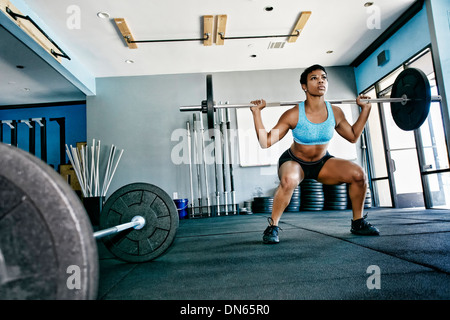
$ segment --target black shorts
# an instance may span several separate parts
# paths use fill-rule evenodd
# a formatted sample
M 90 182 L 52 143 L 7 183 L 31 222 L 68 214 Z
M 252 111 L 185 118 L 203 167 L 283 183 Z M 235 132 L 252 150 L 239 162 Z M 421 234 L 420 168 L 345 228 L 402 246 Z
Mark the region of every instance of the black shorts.
M 320 171 L 324 165 L 326 161 L 335 156 L 330 155 L 328 151 L 324 157 L 317 161 L 311 162 L 304 161 L 296 157 L 293 154 L 289 148 L 280 156 L 278 164 L 278 168 L 280 168 L 282 164 L 288 161 L 294 161 L 300 164 L 300 165 L 303 170 L 305 179 L 312 179 L 317 180 Z

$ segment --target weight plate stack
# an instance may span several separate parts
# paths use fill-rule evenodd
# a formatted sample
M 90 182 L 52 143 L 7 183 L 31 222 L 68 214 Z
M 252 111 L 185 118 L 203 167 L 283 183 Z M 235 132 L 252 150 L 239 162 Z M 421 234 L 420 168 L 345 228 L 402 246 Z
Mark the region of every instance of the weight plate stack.
M 244 214 L 250 214 L 254 213 L 252 211 L 252 202 L 250 201 L 244 201 L 244 205 L 242 209 L 242 211 L 247 212 Z
M 324 208 L 326 210 L 346 210 L 348 205 L 348 197 L 347 184 L 341 184 L 339 185 L 324 185 L 323 187 L 325 199 L 325 203 Z
M 294 189 L 293 194 L 291 198 L 290 202 L 287 207 L 286 206 L 285 212 L 296 212 L 300 211 L 300 186 L 299 186 Z
M 270 213 L 272 212 L 273 204 L 273 197 L 254 197 L 254 199 L 252 205 L 252 212 L 255 213 Z
M 325 199 L 323 189 L 323 185 L 315 180 L 311 179 L 306 179 L 301 182 L 300 186 L 301 194 L 301 211 L 319 211 L 323 209 Z

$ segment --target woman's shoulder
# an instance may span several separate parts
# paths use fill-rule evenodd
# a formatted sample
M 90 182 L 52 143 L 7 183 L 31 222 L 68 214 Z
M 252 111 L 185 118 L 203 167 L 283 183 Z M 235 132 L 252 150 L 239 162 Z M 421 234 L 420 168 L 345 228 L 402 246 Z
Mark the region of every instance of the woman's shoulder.
M 280 119 L 280 121 L 287 123 L 292 128 L 293 128 L 297 125 L 299 114 L 299 107 L 300 106 L 296 105 L 291 108 L 290 108 L 283 113 Z

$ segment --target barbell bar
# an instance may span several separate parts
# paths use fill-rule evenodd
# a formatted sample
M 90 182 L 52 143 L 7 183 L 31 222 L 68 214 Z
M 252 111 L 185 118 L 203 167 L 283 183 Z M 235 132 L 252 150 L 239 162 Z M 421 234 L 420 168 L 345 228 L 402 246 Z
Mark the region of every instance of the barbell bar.
M 361 99 L 362 102 L 379 103 L 391 103 L 391 111 L 394 121 L 401 129 L 406 131 L 418 129 L 423 123 L 428 115 L 431 102 L 438 102 L 442 100 L 441 96 L 431 96 L 430 84 L 426 75 L 419 69 L 413 68 L 409 68 L 402 71 L 396 78 L 392 87 L 391 96 L 385 98 L 365 99 Z M 216 104 L 213 98 L 212 85 L 212 75 L 206 75 L 207 100 L 202 101 L 201 105 L 180 106 L 180 112 L 192 112 L 199 111 L 207 114 L 208 120 L 208 127 L 212 130 L 214 123 L 214 112 L 219 109 L 238 108 L 247 108 L 255 106 L 249 103 L 229 104 Z M 297 105 L 303 101 L 285 101 L 283 102 L 270 102 L 266 103 L 266 107 L 288 106 Z M 328 100 L 332 104 L 356 104 L 356 100 L 352 99 L 348 100 L 342 99 L 337 100 Z
M 133 228 L 133 229 L 138 230 L 142 229 L 145 225 L 146 221 L 144 220 L 146 219 L 141 216 L 135 216 L 130 220 L 132 221 L 122 224 L 118 225 L 105 229 L 94 232 L 93 236 L 94 236 L 95 239 L 98 239 L 114 234 Z
M 362 102 L 380 103 L 384 103 L 397 102 L 404 104 L 411 100 L 406 96 L 398 98 L 391 98 L 391 97 L 372 99 L 361 99 Z M 231 108 L 233 109 L 254 107 L 255 105 L 248 103 L 228 104 L 222 104 L 214 104 L 214 112 L 218 109 L 226 109 Z M 304 101 L 302 99 L 298 101 L 293 101 L 271 102 L 267 102 L 265 107 L 291 106 L 296 105 Z M 200 111 L 204 112 L 204 108 L 200 105 L 194 105 L 190 106 L 181 106 L 179 111 L 186 112 L 190 111 L 193 112 Z M 332 104 L 356 104 L 356 99 L 351 99 L 347 100 L 326 100 Z M 441 96 L 432 97 L 432 101 L 441 101 Z

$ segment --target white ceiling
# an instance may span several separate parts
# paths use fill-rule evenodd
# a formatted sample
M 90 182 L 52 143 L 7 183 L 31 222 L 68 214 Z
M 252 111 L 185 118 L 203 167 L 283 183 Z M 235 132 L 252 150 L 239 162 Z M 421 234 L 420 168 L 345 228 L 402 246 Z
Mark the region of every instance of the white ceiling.
M 42 21 L 60 47 L 69 53 L 72 60 L 84 66 L 95 77 L 129 76 L 188 73 L 257 70 L 307 67 L 315 62 L 326 66 L 348 65 L 360 54 L 416 1 L 414 0 L 375 0 L 372 8 L 363 7 L 366 0 L 166 0 L 131 0 L 127 1 L 111 0 L 21 0 Z M 136 40 L 201 38 L 203 30 L 202 16 L 227 14 L 226 36 L 251 36 L 289 34 L 302 11 L 312 11 L 312 14 L 296 43 L 288 43 L 281 49 L 268 49 L 269 43 L 275 41 L 285 41 L 286 38 L 226 40 L 224 46 L 204 46 L 201 41 L 187 42 L 146 43 L 138 44 L 138 49 L 128 49 L 114 23 L 112 18 L 125 18 Z M 369 29 L 367 23 L 373 20 L 376 9 L 379 9 L 380 28 Z M 22 72 L 10 66 L 6 75 L 13 78 L 15 72 Z M 110 13 L 110 19 L 102 19 L 96 16 L 98 12 Z M 263 9 L 268 5 L 274 8 L 269 13 Z M 134 60 L 133 64 L 125 63 L 128 59 Z M 0 66 L 3 70 L 1 55 L 0 53 Z M 5 87 L 3 79 L 0 86 Z
M 85 99 L 85 95 L 77 88 L 21 42 L 3 28 L 0 28 L 0 106 L 30 104 L 54 102 L 76 101 Z

